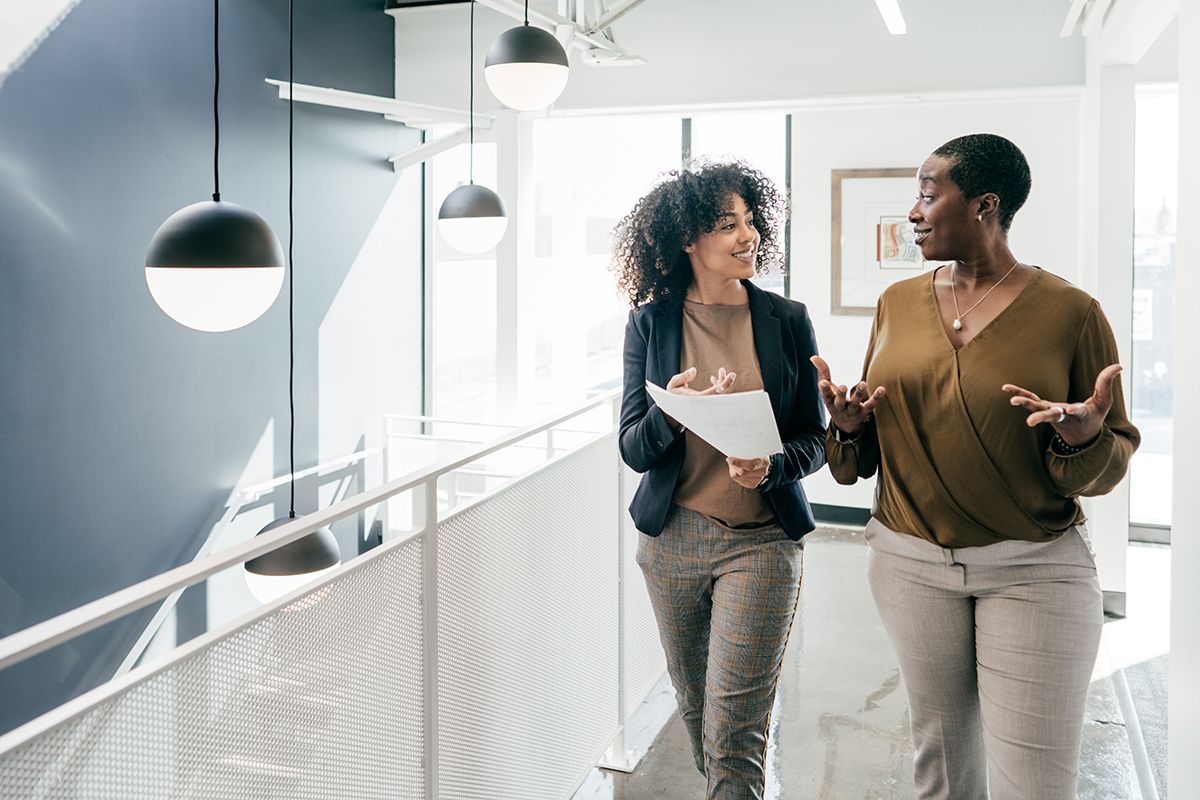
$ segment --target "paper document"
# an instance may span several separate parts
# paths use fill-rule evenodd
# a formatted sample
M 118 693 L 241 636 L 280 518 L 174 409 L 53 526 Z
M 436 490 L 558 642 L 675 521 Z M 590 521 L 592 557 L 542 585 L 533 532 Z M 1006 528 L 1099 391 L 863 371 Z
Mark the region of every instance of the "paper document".
M 716 395 L 695 396 L 675 395 L 647 381 L 647 390 L 654 401 L 663 411 L 725 455 L 745 459 L 759 458 L 782 452 L 783 448 L 768 395 L 762 390 Z

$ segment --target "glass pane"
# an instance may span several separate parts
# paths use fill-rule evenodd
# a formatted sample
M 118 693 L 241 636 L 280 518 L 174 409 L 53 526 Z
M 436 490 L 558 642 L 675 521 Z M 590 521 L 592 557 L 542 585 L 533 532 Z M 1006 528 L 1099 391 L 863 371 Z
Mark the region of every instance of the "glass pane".
M 614 276 L 610 269 L 612 229 L 663 173 L 680 165 L 681 120 L 677 116 L 605 116 L 586 118 L 561 117 L 535 121 L 533 128 L 534 224 L 534 255 L 531 279 L 522 278 L 523 306 L 541 311 L 533 324 L 535 344 L 533 394 L 527 407 L 531 410 L 574 405 L 594 393 L 620 385 L 623 335 L 629 308 L 617 294 Z M 573 297 L 570 303 L 561 302 L 564 291 Z
M 1132 391 L 1132 418 L 1144 437 L 1131 465 L 1131 523 L 1170 525 L 1172 492 L 1173 290 L 1175 258 L 1178 169 L 1178 89 L 1139 87 L 1136 108 L 1134 289 L 1132 331 L 1133 348 Z
M 494 249 L 479 255 L 466 255 L 455 250 L 441 237 L 435 221 L 430 227 L 432 256 L 428 271 L 432 284 L 433 367 L 431 415 L 455 419 L 491 420 L 496 418 L 497 377 L 496 370 L 496 257 Z M 429 184 L 435 212 L 450 191 L 469 180 L 468 146 L 462 145 L 440 154 L 429 161 Z M 496 144 L 477 144 L 474 153 L 474 177 L 476 183 L 496 190 Z
M 693 117 L 691 131 L 692 157 L 710 160 L 740 160 L 761 171 L 773 181 L 782 195 L 786 190 L 786 115 L 778 112 L 763 113 L 730 113 L 712 114 Z M 755 279 L 756 286 L 782 294 L 784 290 L 783 274 L 777 269 Z M 781 230 L 778 234 L 782 243 L 785 232 Z

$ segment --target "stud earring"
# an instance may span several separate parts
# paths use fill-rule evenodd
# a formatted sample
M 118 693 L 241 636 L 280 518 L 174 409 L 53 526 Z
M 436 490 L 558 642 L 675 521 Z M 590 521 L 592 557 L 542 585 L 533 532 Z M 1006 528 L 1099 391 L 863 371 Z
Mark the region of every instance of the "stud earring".
M 980 213 L 981 214 L 977 214 L 977 221 L 982 222 L 982 214 Z

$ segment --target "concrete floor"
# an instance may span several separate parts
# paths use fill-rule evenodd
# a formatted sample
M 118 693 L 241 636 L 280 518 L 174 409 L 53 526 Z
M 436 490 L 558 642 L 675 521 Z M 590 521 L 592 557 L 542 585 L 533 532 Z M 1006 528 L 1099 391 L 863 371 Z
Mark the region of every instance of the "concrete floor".
M 794 624 L 773 717 L 767 760 L 767 798 L 774 800 L 908 800 L 915 797 L 911 774 L 912 747 L 904 690 L 892 648 L 878 620 L 866 582 L 864 564 L 866 546 L 859 531 L 822 528 L 806 539 L 805 573 L 798 618 Z M 1158 571 L 1149 581 L 1161 590 L 1164 557 L 1140 554 L 1130 557 L 1130 619 L 1106 626 L 1105 639 L 1089 697 L 1082 754 L 1079 799 L 1088 800 L 1148 800 L 1155 795 L 1139 790 L 1138 763 L 1142 764 L 1143 783 L 1160 770 L 1152 754 L 1165 752 L 1165 728 L 1147 727 L 1145 748 L 1127 731 L 1125 710 L 1138 707 L 1128 687 L 1134 685 L 1144 709 L 1163 704 L 1166 678 L 1147 668 L 1164 652 L 1155 626 L 1138 625 L 1134 613 L 1147 614 L 1152 610 L 1135 600 L 1136 569 Z M 704 797 L 705 780 L 694 768 L 683 727 L 675 713 L 632 775 L 598 770 L 582 784 L 575 800 L 693 800 Z M 1131 711 L 1135 723 L 1147 711 Z M 661 690 L 670 703 L 670 689 Z

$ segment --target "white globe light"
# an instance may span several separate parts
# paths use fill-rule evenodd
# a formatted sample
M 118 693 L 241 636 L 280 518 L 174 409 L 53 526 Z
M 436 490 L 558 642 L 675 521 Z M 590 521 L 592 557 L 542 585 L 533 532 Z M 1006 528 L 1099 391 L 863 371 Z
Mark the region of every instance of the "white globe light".
M 239 328 L 258 318 L 273 304 L 282 286 L 285 270 L 282 250 L 276 237 L 264 220 L 252 211 L 229 202 L 206 201 L 187 206 L 169 217 L 159 228 L 152 240 L 146 257 L 145 276 L 151 295 L 164 313 L 187 327 L 206 332 L 220 332 Z
M 264 604 L 270 603 L 337 569 L 341 565 L 336 565 L 312 572 L 293 575 L 265 575 L 244 571 L 247 584 L 254 597 Z
M 467 254 L 480 254 L 496 246 L 504 235 L 508 221 L 503 201 L 495 192 L 481 185 L 467 184 L 456 188 L 444 200 L 438 213 L 438 227 L 443 237 L 454 249 Z
M 284 279 L 284 266 L 252 268 L 187 268 L 145 267 L 146 281 L 153 298 L 162 311 L 182 325 L 204 332 L 222 332 L 239 328 L 257 319 L 271 306 L 278 295 Z
M 495 247 L 503 236 L 507 227 L 507 217 L 476 217 L 474 218 L 440 219 L 438 223 L 439 230 L 446 241 L 456 250 L 465 254 L 481 254 Z
M 485 62 L 485 78 L 492 92 L 505 106 L 520 111 L 531 111 L 544 108 L 554 102 L 565 88 L 569 74 L 569 65 L 565 50 L 553 35 L 542 29 L 527 24 L 507 30 L 498 37 L 489 49 Z
M 485 78 L 493 94 L 507 107 L 521 111 L 533 111 L 547 107 L 559 97 L 567 84 L 570 70 L 566 67 L 554 64 L 540 63 L 506 63 L 485 67 Z

